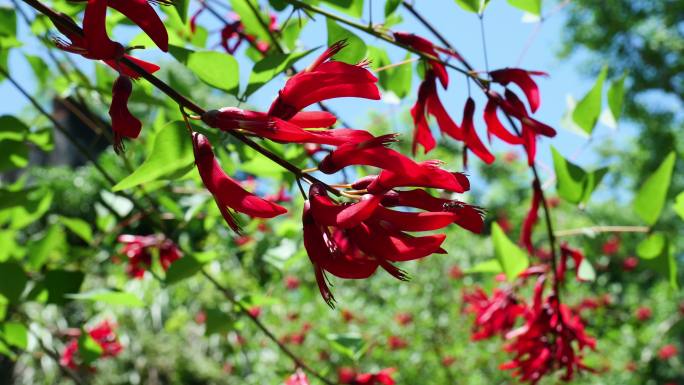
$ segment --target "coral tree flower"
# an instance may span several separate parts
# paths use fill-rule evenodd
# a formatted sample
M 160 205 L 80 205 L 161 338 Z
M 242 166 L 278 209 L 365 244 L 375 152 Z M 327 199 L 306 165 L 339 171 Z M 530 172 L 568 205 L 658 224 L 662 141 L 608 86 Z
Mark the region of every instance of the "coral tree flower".
M 534 181 L 532 185 L 533 191 L 531 206 L 524 220 L 519 242 L 525 247 L 530 254 L 534 254 L 534 247 L 532 241 L 532 232 L 534 226 L 538 220 L 538 211 L 543 197 L 541 187 L 537 181 Z
M 513 329 L 518 318 L 523 316 L 526 312 L 526 305 L 515 297 L 510 289 L 495 289 L 490 297 L 486 294 L 482 288 L 478 287 L 473 291 L 463 293 L 463 301 L 466 305 L 465 312 L 475 314 L 475 320 L 474 328 L 471 338 L 474 341 L 486 339 L 498 335 L 502 335 Z
M 341 368 L 338 372 L 338 380 L 340 384 L 353 385 L 394 385 L 395 382 L 392 376 L 396 370 L 395 368 L 385 368 L 376 373 L 358 373 L 354 370 L 349 368 Z
M 105 358 L 114 357 L 121 353 L 123 349 L 122 345 L 118 342 L 117 337 L 114 331 L 115 325 L 105 320 L 100 323 L 88 331 L 89 336 L 102 348 L 101 358 Z M 71 369 L 78 369 L 79 365 L 79 359 L 78 354 L 79 350 L 78 339 L 73 338 L 66 346 L 60 357 L 60 364 Z
M 151 267 L 152 261 L 152 250 L 157 249 L 159 257 L 159 261 L 163 269 L 167 270 L 174 261 L 182 257 L 182 253 L 175 244 L 174 242 L 162 236 L 154 235 L 141 236 L 137 235 L 122 234 L 116 240 L 124 246 L 120 252 L 128 258 L 127 274 L 131 277 L 139 279 L 143 277 L 145 272 Z
M 227 223 L 234 231 L 239 232 L 239 226 L 231 210 L 243 213 L 252 217 L 265 218 L 271 218 L 286 213 L 286 209 L 275 203 L 261 198 L 249 192 L 240 186 L 240 183 L 229 177 L 220 166 L 214 155 L 211 144 L 203 134 L 193 133 L 193 146 L 195 158 L 195 162 L 203 182 L 214 198 L 222 215 Z
M 295 373 L 290 376 L 285 382 L 284 385 L 309 385 L 309 382 L 307 377 L 305 373 L 302 371 L 298 369 Z

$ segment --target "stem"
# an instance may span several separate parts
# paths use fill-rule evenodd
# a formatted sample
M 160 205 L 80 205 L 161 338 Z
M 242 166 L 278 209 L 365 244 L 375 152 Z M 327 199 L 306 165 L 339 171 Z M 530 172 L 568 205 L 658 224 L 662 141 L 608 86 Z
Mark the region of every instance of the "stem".
M 579 235 L 591 235 L 595 233 L 646 233 L 650 231 L 650 228 L 646 226 L 591 226 L 589 227 L 563 230 L 559 230 L 555 232 L 555 237 L 561 237 Z
M 228 288 L 222 285 L 212 276 L 204 270 L 201 270 L 202 275 L 206 277 L 224 296 L 227 299 L 238 308 L 241 313 L 246 316 L 272 341 L 277 345 L 280 350 L 284 353 L 299 367 L 320 380 L 327 385 L 335 385 L 336 383 L 328 379 L 305 363 L 276 337 L 266 326 L 257 317 L 253 316 L 241 302 L 237 300 L 233 292 Z

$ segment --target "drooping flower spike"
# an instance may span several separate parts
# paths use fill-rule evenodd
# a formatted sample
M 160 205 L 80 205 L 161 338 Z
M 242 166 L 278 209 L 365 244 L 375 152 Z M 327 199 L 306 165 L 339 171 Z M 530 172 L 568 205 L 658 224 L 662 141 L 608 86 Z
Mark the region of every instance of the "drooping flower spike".
M 520 242 L 527 250 L 532 255 L 534 255 L 534 246 L 532 242 L 532 233 L 534 225 L 538 222 L 538 212 L 543 196 L 541 189 L 541 187 L 537 181 L 534 181 L 532 185 L 533 194 L 530 208 L 524 220 L 522 229 L 520 235 Z
M 331 46 L 308 67 L 303 71 L 290 78 L 270 107 L 268 114 L 285 120 L 289 120 L 305 107 L 324 100 L 345 97 L 353 97 L 380 100 L 380 95 L 377 85 L 377 78 L 367 70 L 365 62 L 354 65 L 333 61 L 332 57 L 346 46 L 346 41 L 339 41 Z
M 540 99 L 539 90 L 537 85 L 532 78 L 532 76 L 548 76 L 547 73 L 539 71 L 529 71 L 518 68 L 505 68 L 497 70 L 490 71 L 489 74 L 493 81 L 505 86 L 507 86 L 510 82 L 516 84 L 525 94 L 529 104 L 532 113 L 536 112 L 540 104 Z
M 470 292 L 464 292 L 463 297 L 463 302 L 466 305 L 464 311 L 475 315 L 475 321 L 471 340 L 476 341 L 486 339 L 499 335 L 503 335 L 515 327 L 517 320 L 525 314 L 527 310 L 525 303 L 519 300 L 514 296 L 510 287 L 503 289 L 494 289 L 490 298 L 482 288 L 476 287 L 474 291 Z
M 415 50 L 427 54 L 439 60 L 428 60 L 431 68 L 436 74 L 445 90 L 448 86 L 449 80 L 445 65 L 439 61 L 440 57 L 437 51 L 444 53 L 460 61 L 463 59 L 457 53 L 447 49 L 439 47 L 427 39 L 412 33 L 402 32 L 394 32 L 393 35 L 395 40 L 400 43 L 409 46 Z
M 236 181 L 228 176 L 223 170 L 216 159 L 210 142 L 203 134 L 193 133 L 193 146 L 196 165 L 205 186 L 214 197 L 220 211 L 226 222 L 234 231 L 239 232 L 239 226 L 231 210 L 246 214 L 252 217 L 265 218 L 271 218 L 286 213 L 286 209 L 277 204 L 261 198 L 247 191 Z

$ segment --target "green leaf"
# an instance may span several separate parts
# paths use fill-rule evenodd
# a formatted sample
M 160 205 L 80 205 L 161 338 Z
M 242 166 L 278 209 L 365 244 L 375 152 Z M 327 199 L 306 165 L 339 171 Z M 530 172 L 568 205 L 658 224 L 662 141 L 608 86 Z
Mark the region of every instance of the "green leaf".
M 0 172 L 24 167 L 28 165 L 29 148 L 24 142 L 11 140 L 2 140 L 0 143 Z
M 577 268 L 577 276 L 580 280 L 585 281 L 594 281 L 596 278 L 596 274 L 594 269 L 590 261 L 585 257 Z
M 97 289 L 89 292 L 74 294 L 70 294 L 64 295 L 68 298 L 79 300 L 103 303 L 109 305 L 118 305 L 128 307 L 142 307 L 145 305 L 143 301 L 132 293 L 118 291 L 114 291 L 107 289 Z
M 475 13 L 482 13 L 488 4 L 490 0 L 455 0 L 456 4 L 457 4 L 462 8 L 467 11 Z
M 675 200 L 674 209 L 677 214 L 683 219 L 684 219 L 684 192 L 680 192 L 677 196 Z
M 164 180 L 177 178 L 187 173 L 192 167 L 194 163 L 193 157 L 192 142 L 189 136 L 184 122 L 180 121 L 175 121 L 167 125 L 160 131 L 156 135 L 152 149 L 146 160 L 133 173 L 122 180 L 113 187 L 113 191 L 118 191 L 130 188 L 145 183 L 157 180 Z
M 339 41 L 346 40 L 347 46 L 334 56 L 334 59 L 340 61 L 351 64 L 356 64 L 366 57 L 367 49 L 365 42 L 360 38 L 348 30 L 340 26 L 331 19 L 327 19 L 327 39 L 328 47 Z
M 245 92 L 245 97 L 250 95 L 288 68 L 289 68 L 299 60 L 316 49 L 312 49 L 304 52 L 298 52 L 287 54 L 278 53 L 266 56 L 265 58 L 255 64 L 252 71 L 247 88 Z
M 492 223 L 492 239 L 494 246 L 495 255 L 501 266 L 504 273 L 509 281 L 515 280 L 519 274 L 525 270 L 529 265 L 528 255 L 509 239 L 497 223 Z
M 624 96 L 624 82 L 627 75 L 626 71 L 620 78 L 612 82 L 607 92 L 607 100 L 610 111 L 614 122 L 617 122 L 619 119 L 621 114 Z
M 174 0 L 173 5 L 177 12 L 182 22 L 185 23 L 187 22 L 187 17 L 190 0 Z
M 559 196 L 571 203 L 578 204 L 587 202 L 593 192 L 607 172 L 607 168 L 599 169 L 588 173 L 578 166 L 563 158 L 561 154 L 556 149 L 552 147 L 552 154 L 557 183 L 557 189 Z
M 640 188 L 633 202 L 633 206 L 635 211 L 640 218 L 650 226 L 656 223 L 663 209 L 676 159 L 675 153 L 671 151 L 657 169 L 648 178 Z
M 38 83 L 41 87 L 45 86 L 50 75 L 50 68 L 45 65 L 44 59 L 39 56 L 24 54 L 25 57 L 29 64 L 32 69 Z
M 20 349 L 25 350 L 28 345 L 28 330 L 23 324 L 14 322 L 7 322 L 1 325 L 0 332 L 5 342 Z
M 356 361 L 361 358 L 367 347 L 367 345 L 363 339 L 359 334 L 351 333 L 344 334 L 329 334 L 325 337 L 331 342 L 331 347 L 339 353 L 354 361 Z
M 187 66 L 200 80 L 213 87 L 224 91 L 237 96 L 239 89 L 239 66 L 237 60 L 229 54 L 211 51 L 201 51 L 190 54 L 188 59 Z
M 542 0 L 508 0 L 508 3 L 512 6 L 534 15 L 541 16 Z
M 201 270 L 203 265 L 198 260 L 191 256 L 184 256 L 171 264 L 166 272 L 165 281 L 168 284 L 173 284 L 192 276 Z
M 187 66 L 187 64 L 191 54 L 193 54 L 195 51 L 182 47 L 169 44 L 169 53 L 179 62 Z
M 63 250 L 66 243 L 65 235 L 63 229 L 57 224 L 52 224 L 46 231 L 44 236 L 39 240 L 31 243 L 27 249 L 28 265 L 31 270 L 38 270 L 52 257 L 60 254 Z
M 669 282 L 672 288 L 678 289 L 677 274 L 677 266 L 674 253 L 674 249 L 663 233 L 654 233 L 637 245 L 637 255 L 644 260 L 644 265 L 649 268 L 657 272 L 666 278 Z
M 387 0 L 385 4 L 385 8 L 384 11 L 385 17 L 389 16 L 396 11 L 400 4 L 401 4 L 402 0 Z
M 89 223 L 81 219 L 77 218 L 70 218 L 61 216 L 59 219 L 62 224 L 75 234 L 86 242 L 91 243 L 93 238 L 92 234 L 92 230 Z
M 334 9 L 338 10 L 358 19 L 363 16 L 364 6 L 364 0 L 322 0 L 323 3 L 329 6 Z
M 0 6 L 0 37 L 13 37 L 16 35 L 17 25 L 16 14 L 16 10 L 12 7 L 4 6 Z
M 51 270 L 46 273 L 43 283 L 48 293 L 48 303 L 53 303 L 59 305 L 63 305 L 69 301 L 67 295 L 78 293 L 84 279 L 84 274 L 79 271 L 57 270 Z
M 398 96 L 400 98 L 404 98 L 411 92 L 411 88 L 413 73 L 411 64 L 403 64 L 388 70 L 388 89 Z M 411 59 L 411 54 L 407 53 L 404 59 L 404 61 Z
M 205 331 L 205 335 L 217 334 L 223 334 L 228 332 L 234 329 L 234 322 L 232 317 L 228 314 L 221 310 L 217 308 L 210 308 L 204 310 L 206 316 Z
M 78 340 L 78 350 L 79 356 L 82 360 L 84 365 L 90 365 L 96 360 L 102 356 L 103 350 L 100 344 L 99 344 L 86 332 L 84 330 Z
M 0 130 L 0 140 L 23 141 L 30 130 L 29 127 L 16 117 L 9 115 L 0 116 L 0 126 L 3 130 Z
M 481 262 L 466 270 L 465 273 L 469 274 L 478 273 L 497 274 L 502 272 L 501 263 L 495 259 L 485 261 Z
M 21 297 L 27 282 L 28 282 L 28 278 L 21 266 L 15 262 L 5 262 L 0 264 L 0 294 L 6 298 L 11 303 L 17 303 Z
M 604 66 L 601 70 L 592 89 L 579 101 L 574 110 L 572 116 L 573 121 L 588 134 L 591 135 L 601 113 L 602 101 L 602 94 L 603 84 L 607 75 L 608 66 Z
M 10 227 L 13 229 L 21 229 L 33 223 L 42 217 L 49 209 L 51 205 L 53 197 L 53 193 L 48 190 L 41 190 L 34 193 L 35 197 L 31 197 L 26 203 L 18 207 L 13 210 L 12 219 Z

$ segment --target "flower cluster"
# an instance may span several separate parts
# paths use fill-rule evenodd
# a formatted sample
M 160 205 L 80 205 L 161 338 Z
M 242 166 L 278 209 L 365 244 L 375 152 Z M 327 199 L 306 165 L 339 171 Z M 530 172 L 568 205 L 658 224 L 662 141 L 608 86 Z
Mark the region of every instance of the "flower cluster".
M 340 384 L 351 385 L 394 385 L 395 381 L 392 376 L 396 369 L 394 368 L 386 368 L 374 373 L 359 373 L 353 369 L 345 367 L 343 367 L 338 370 L 338 380 Z
M 53 22 L 58 29 L 68 40 L 60 38 L 55 38 L 55 42 L 58 48 L 71 53 L 79 54 L 88 59 L 102 61 L 118 72 L 119 76 L 113 85 L 112 94 L 112 101 L 109 112 L 112 122 L 112 128 L 114 132 L 115 148 L 118 152 L 123 149 L 122 137 L 137 138 L 143 125 L 129 110 L 127 104 L 132 92 L 132 85 L 131 78 L 136 79 L 140 76 L 137 71 L 126 63 L 129 62 L 149 73 L 153 73 L 159 70 L 159 66 L 136 58 L 127 54 L 127 50 L 119 43 L 111 40 L 107 33 L 105 21 L 108 7 L 115 9 L 139 26 L 153 41 L 162 51 L 168 51 L 168 35 L 163 23 L 150 4 L 144 0 L 82 0 L 87 2 L 83 19 L 82 33 L 77 33 L 80 29 L 72 20 L 66 17 L 54 18 Z M 167 4 L 166 0 L 157 0 L 158 3 Z
M 470 96 L 465 103 L 462 122 L 460 126 L 453 121 L 439 99 L 436 84 L 438 78 L 445 91 L 448 87 L 449 79 L 445 64 L 440 60 L 439 51 L 460 60 L 458 53 L 437 46 L 425 38 L 405 32 L 395 32 L 393 37 L 396 41 L 430 57 L 425 62 L 425 77 L 419 88 L 417 100 L 411 111 L 414 123 L 413 153 L 420 144 L 426 153 L 432 150 L 437 145 L 428 125 L 427 115 L 433 115 L 442 133 L 465 144 L 464 159 L 465 161 L 468 149 L 486 163 L 492 163 L 495 159 L 494 155 L 486 148 L 478 136 L 474 124 L 475 102 Z M 526 106 L 514 92 L 506 88 L 510 82 L 517 85 L 524 93 L 528 102 L 530 111 L 534 113 L 540 105 L 539 89 L 531 76 L 546 75 L 538 71 L 528 71 L 517 68 L 506 68 L 489 72 L 491 82 L 499 84 L 505 88 L 503 96 L 487 87 L 486 92 L 489 99 L 483 112 L 489 138 L 493 135 L 505 142 L 514 145 L 523 145 L 528 155 L 528 163 L 533 164 L 536 152 L 536 140 L 539 135 L 553 137 L 557 133 L 554 129 L 532 118 Z M 501 122 L 498 116 L 499 109 L 509 117 L 518 120 L 521 126 L 520 132 L 511 133 Z
M 463 301 L 466 306 L 464 311 L 475 315 L 475 320 L 474 329 L 470 339 L 475 341 L 489 338 L 498 335 L 504 335 L 514 327 L 518 318 L 522 316 L 526 313 L 527 307 L 525 303 L 518 299 L 513 293 L 511 288 L 501 289 L 494 289 L 490 298 L 482 288 L 477 287 L 473 292 L 466 292 L 463 296 Z
M 247 32 L 243 23 L 239 15 L 233 12 L 228 15 L 228 20 L 220 31 L 220 40 L 219 44 L 228 54 L 234 54 L 245 40 L 258 51 L 262 54 L 266 54 L 269 50 L 271 46 L 268 42 L 259 40 L 258 37 Z M 190 28 L 192 33 L 196 33 L 197 18 L 207 9 L 204 2 L 201 7 L 194 13 L 190 20 Z M 276 14 L 271 14 L 268 26 L 270 32 L 275 33 L 279 31 Z
M 175 244 L 174 242 L 160 235 L 149 235 L 145 236 L 122 234 L 116 240 L 124 246 L 119 253 L 127 257 L 128 263 L 126 271 L 129 276 L 134 278 L 141 279 L 144 275 L 145 271 L 149 270 L 152 264 L 152 257 L 155 252 L 158 256 L 160 264 L 164 270 L 168 269 L 172 262 L 182 257 L 182 253 Z
M 117 356 L 123 349 L 122 345 L 118 342 L 117 337 L 114 331 L 115 325 L 105 320 L 101 322 L 93 328 L 88 331 L 89 336 L 102 348 L 101 358 L 107 358 Z M 60 364 L 71 369 L 76 369 L 80 366 L 79 347 L 78 337 L 81 335 L 79 330 L 71 336 L 73 337 L 66 346 L 60 357 Z

